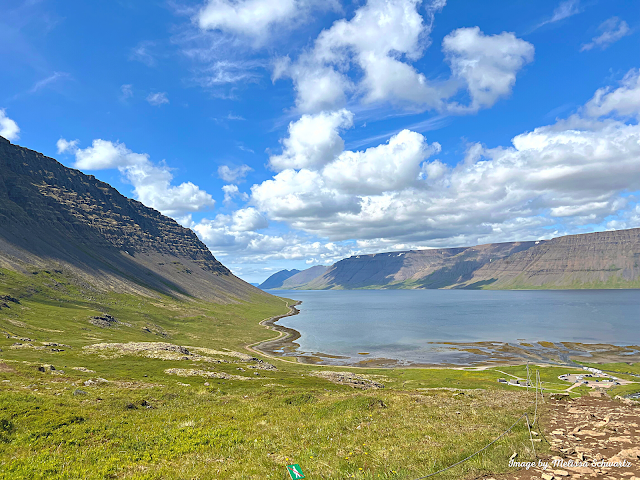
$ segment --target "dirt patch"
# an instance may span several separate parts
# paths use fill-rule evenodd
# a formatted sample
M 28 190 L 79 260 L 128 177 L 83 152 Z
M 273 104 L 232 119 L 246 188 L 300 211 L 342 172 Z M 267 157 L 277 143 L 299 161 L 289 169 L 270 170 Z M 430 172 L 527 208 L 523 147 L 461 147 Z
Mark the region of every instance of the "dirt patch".
M 4 362 L 0 362 L 0 372 L 5 373 L 15 373 L 15 369 L 14 369 L 5 363 Z
M 384 385 L 370 379 L 363 375 L 359 375 L 349 372 L 323 371 L 313 371 L 311 374 L 317 377 L 325 379 L 337 384 L 351 386 L 351 387 L 365 390 L 368 389 L 379 389 L 384 388 Z

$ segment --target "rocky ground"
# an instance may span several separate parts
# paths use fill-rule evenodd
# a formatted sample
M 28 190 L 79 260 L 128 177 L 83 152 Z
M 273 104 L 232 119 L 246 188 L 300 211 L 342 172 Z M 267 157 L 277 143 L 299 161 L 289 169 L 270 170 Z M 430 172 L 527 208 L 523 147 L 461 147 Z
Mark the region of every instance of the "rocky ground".
M 574 479 L 640 480 L 640 403 L 624 400 L 612 400 L 594 391 L 593 395 L 571 400 L 550 400 L 546 405 L 538 428 L 535 427 L 537 444 L 548 441 L 551 446 L 551 454 L 541 457 L 535 466 L 504 476 L 486 476 L 481 478 L 488 480 L 551 480 Z

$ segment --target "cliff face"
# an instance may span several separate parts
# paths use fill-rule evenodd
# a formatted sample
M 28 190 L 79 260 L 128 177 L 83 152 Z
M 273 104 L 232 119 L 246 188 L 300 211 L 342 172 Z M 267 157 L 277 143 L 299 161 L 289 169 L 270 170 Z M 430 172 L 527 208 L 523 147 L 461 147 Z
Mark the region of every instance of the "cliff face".
M 474 271 L 486 263 L 505 257 L 515 252 L 530 248 L 535 242 L 513 242 L 469 247 L 398 252 L 356 256 L 337 262 L 322 275 L 309 282 L 305 287 L 317 289 L 334 288 L 367 288 L 376 287 L 399 288 L 443 288 L 466 281 L 472 277 Z
M 158 212 L 124 196 L 107 184 L 76 170 L 70 169 L 40 153 L 17 146 L 0 137 L 0 266 L 20 270 L 33 266 L 57 265 L 71 269 L 85 280 L 96 286 L 121 291 L 160 291 L 216 300 L 225 300 L 261 292 L 236 277 L 217 260 L 193 232 Z
M 317 289 L 398 288 L 483 288 L 500 289 L 545 288 L 640 288 L 640 228 L 622 231 L 606 232 L 561 237 L 547 241 L 501 243 L 459 248 L 398 252 L 354 256 L 340 261 L 330 267 L 322 274 L 304 283 L 292 285 L 292 280 L 305 274 L 306 270 L 289 279 L 282 288 Z
M 474 272 L 473 277 L 466 282 L 464 286 L 485 285 L 491 288 L 640 288 L 640 228 L 626 230 L 605 232 L 559 237 L 539 244 L 525 251 L 514 254 L 504 259 L 486 264 Z

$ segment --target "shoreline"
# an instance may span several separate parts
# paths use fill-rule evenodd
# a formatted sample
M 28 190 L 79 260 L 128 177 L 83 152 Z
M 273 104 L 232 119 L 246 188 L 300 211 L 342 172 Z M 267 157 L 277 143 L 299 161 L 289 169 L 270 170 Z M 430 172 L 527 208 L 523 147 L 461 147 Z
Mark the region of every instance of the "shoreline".
M 301 333 L 292 328 L 276 324 L 279 320 L 299 314 L 300 310 L 296 308 L 303 301 L 296 301 L 292 305 L 286 302 L 289 312 L 262 320 L 258 324 L 279 333 L 277 337 L 256 342 L 244 347 L 251 352 L 278 361 L 324 367 L 359 368 L 365 369 L 378 368 L 400 368 L 404 369 L 419 368 L 441 368 L 465 370 L 483 370 L 489 368 L 519 365 L 530 363 L 542 366 L 554 366 L 581 367 L 577 362 L 589 363 L 640 362 L 640 346 L 621 346 L 609 344 L 589 344 L 570 342 L 551 342 L 541 341 L 534 344 L 527 343 L 491 342 L 430 342 L 446 344 L 452 349 L 460 352 L 479 353 L 486 358 L 471 361 L 465 364 L 441 362 L 420 363 L 380 357 L 362 359 L 358 361 L 358 357 L 339 356 L 320 352 L 308 353 L 298 352 L 300 345 L 294 342 L 301 337 Z M 620 351 L 628 349 L 636 350 L 631 354 Z M 284 358 L 290 356 L 291 360 Z

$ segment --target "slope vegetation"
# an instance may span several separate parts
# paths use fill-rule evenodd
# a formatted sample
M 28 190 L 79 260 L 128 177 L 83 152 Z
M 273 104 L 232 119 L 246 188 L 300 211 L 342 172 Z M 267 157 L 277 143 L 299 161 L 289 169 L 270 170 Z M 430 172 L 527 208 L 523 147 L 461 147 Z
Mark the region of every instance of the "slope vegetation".
M 490 244 L 468 247 L 384 253 L 354 256 L 340 261 L 329 267 L 313 267 L 287 279 L 281 288 L 296 289 L 421 288 L 527 289 L 532 288 L 554 289 L 593 288 L 640 288 L 640 229 L 626 230 L 567 236 L 545 241 L 533 241 Z
M 154 210 L 125 197 L 109 185 L 79 171 L 67 167 L 37 152 L 13 145 L 0 136 L 0 267 L 27 273 L 33 268 L 71 272 L 80 280 L 102 290 L 153 295 L 157 292 L 220 301 L 233 301 L 266 294 L 237 278 L 213 256 L 192 231 Z

